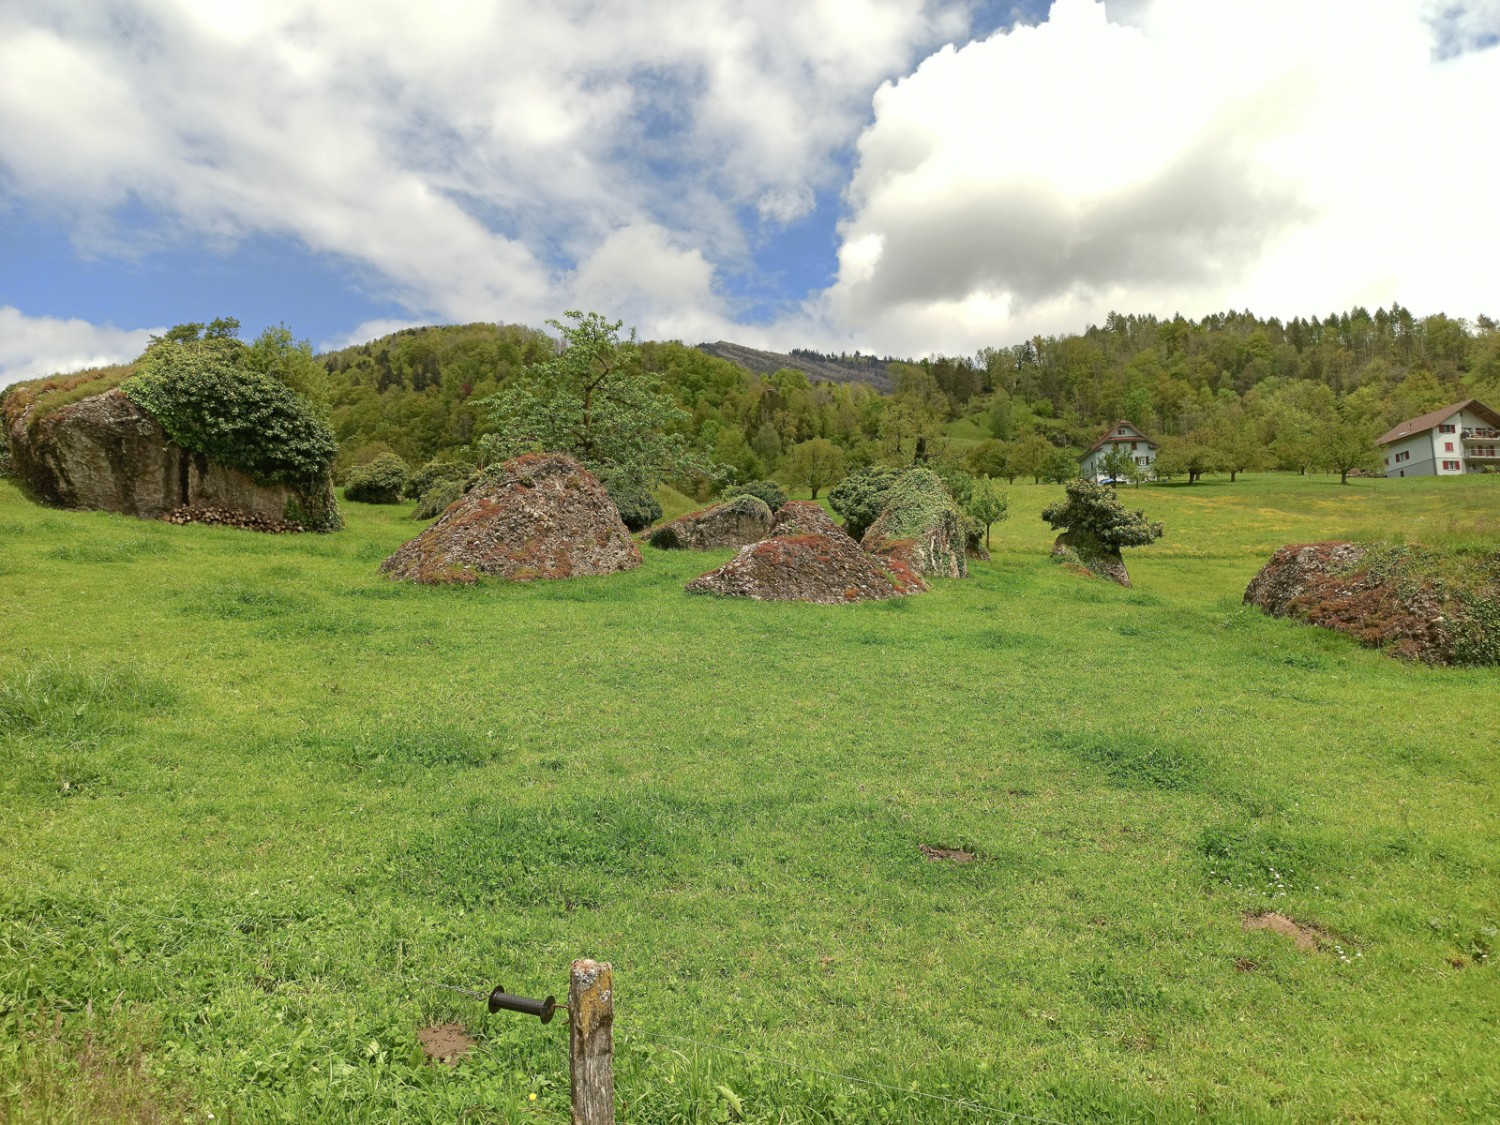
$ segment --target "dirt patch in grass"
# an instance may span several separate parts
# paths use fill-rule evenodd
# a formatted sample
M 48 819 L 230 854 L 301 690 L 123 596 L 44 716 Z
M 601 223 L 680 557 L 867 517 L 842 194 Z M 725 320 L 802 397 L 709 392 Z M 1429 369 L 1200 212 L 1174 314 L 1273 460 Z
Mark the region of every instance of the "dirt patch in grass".
M 469 1036 L 461 1025 L 453 1023 L 419 1028 L 418 1037 L 425 1056 L 438 1064 L 454 1066 L 476 1045 L 475 1040 Z
M 938 847 L 920 843 L 919 850 L 930 861 L 948 861 L 961 864 L 971 862 L 977 858 L 974 854 L 964 850 Z
M 1275 911 L 1258 914 L 1244 914 L 1242 921 L 1243 929 L 1247 932 L 1258 930 L 1268 930 L 1294 941 L 1298 950 L 1315 951 L 1325 945 L 1326 935 L 1314 927 L 1299 923 Z

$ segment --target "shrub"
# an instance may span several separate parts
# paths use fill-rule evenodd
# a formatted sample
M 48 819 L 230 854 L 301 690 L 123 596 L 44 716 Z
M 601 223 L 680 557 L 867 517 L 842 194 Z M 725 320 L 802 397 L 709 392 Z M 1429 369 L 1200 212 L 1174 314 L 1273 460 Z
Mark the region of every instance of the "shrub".
M 421 499 L 439 485 L 455 482 L 464 483 L 475 471 L 474 467 L 464 462 L 445 461 L 433 459 L 409 474 L 405 489 L 405 496 L 409 499 Z
M 423 493 L 413 514 L 412 519 L 425 520 L 433 520 L 467 492 L 467 482 L 463 480 L 449 480 L 439 482 Z
M 348 500 L 376 504 L 392 504 L 400 502 L 403 490 L 408 480 L 409 470 L 405 462 L 394 453 L 386 453 L 351 471 L 346 480 L 345 495 Z
M 169 337 L 155 341 L 142 356 L 135 375 L 122 384 L 122 390 L 134 402 L 152 415 L 179 446 L 241 471 L 263 484 L 284 483 L 311 493 L 328 472 L 338 447 L 333 434 L 311 405 L 272 376 L 244 369 L 246 347 L 236 339 L 223 336 L 179 341 Z
M 1067 499 L 1048 506 L 1040 516 L 1055 529 L 1097 545 L 1104 550 L 1117 551 L 1125 547 L 1146 546 L 1162 536 L 1162 523 L 1148 521 L 1141 510 L 1127 511 L 1111 488 L 1083 479 L 1073 479 L 1066 484 Z
M 849 535 L 858 541 L 886 507 L 889 492 L 900 473 L 894 468 L 871 466 L 844 478 L 828 495 L 829 504 L 844 518 L 844 526 Z
M 660 519 L 663 513 L 662 508 L 650 491 L 638 485 L 622 482 L 606 482 L 606 490 L 619 513 L 622 521 L 630 531 L 641 531 Z
M 768 480 L 754 480 L 726 489 L 726 500 L 739 496 L 751 496 L 761 500 L 775 513 L 787 502 L 787 495 L 776 482 Z

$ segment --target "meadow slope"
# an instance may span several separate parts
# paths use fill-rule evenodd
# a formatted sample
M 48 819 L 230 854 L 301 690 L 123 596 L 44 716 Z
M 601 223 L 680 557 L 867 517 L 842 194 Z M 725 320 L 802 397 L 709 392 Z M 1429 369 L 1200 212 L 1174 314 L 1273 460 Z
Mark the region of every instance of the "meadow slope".
M 1011 520 L 995 527 L 995 559 L 919 598 L 841 607 L 741 603 L 685 596 L 683 583 L 729 556 L 645 551 L 641 569 L 608 579 L 424 590 L 381 580 L 377 564 L 416 529 L 405 509 L 346 505 L 347 531 L 281 538 L 43 509 L 0 484 L 0 1121 L 566 1121 L 566 1028 L 505 1015 L 424 982 L 561 994 L 572 957 L 611 960 L 618 992 L 618 1085 L 624 1122 L 1003 1120 L 961 1101 L 1059 1121 L 1290 1120 L 1446 1121 L 1500 1117 L 1500 989 L 1492 959 L 1500 945 L 1500 670 L 1415 667 L 1240 605 L 1242 589 L 1276 546 L 1339 536 L 1500 545 L 1500 477 L 1394 481 L 1255 475 L 1125 492 L 1167 526 L 1165 540 L 1126 555 L 1136 586 L 1126 591 L 1052 566 L 1040 510 L 1061 488 L 1013 485 Z M 479 1047 L 452 1069 L 422 1061 L 417 1028 L 462 1021 Z M 1314 951 L 1242 921 L 1273 908 L 1323 935 Z M 926 859 L 922 845 L 972 852 L 965 864 Z

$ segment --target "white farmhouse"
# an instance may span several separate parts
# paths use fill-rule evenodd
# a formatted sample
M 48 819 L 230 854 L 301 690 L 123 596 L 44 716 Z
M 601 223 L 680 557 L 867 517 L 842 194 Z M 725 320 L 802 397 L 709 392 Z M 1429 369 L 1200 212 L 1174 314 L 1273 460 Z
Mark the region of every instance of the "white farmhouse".
M 1159 446 L 1127 420 L 1120 420 L 1088 450 L 1080 457 L 1080 476 L 1102 483 L 1110 477 L 1103 464 L 1112 450 L 1119 449 L 1127 453 L 1135 464 L 1143 470 L 1143 476 L 1148 479 L 1154 478 L 1154 464 Z
M 1500 415 L 1476 400 L 1470 399 L 1400 423 L 1377 440 L 1385 456 L 1386 476 L 1391 477 L 1438 475 L 1456 475 L 1481 472 L 1487 467 L 1500 468 Z

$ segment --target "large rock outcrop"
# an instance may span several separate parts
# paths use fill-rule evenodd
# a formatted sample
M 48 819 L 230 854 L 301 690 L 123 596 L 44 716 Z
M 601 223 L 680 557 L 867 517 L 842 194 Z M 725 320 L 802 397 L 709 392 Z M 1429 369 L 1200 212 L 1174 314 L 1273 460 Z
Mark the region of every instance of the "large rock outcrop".
M 898 561 L 886 561 L 867 553 L 840 530 L 835 534 L 803 534 L 772 537 L 742 548 L 733 560 L 687 584 L 688 592 L 767 601 L 799 601 L 826 604 L 885 599 L 923 592 L 927 587 L 920 577 Z
M 1092 575 L 1115 583 L 1123 587 L 1130 588 L 1132 584 L 1121 553 L 1118 549 L 1103 546 L 1088 535 L 1072 532 L 1064 532 L 1056 537 L 1052 550 L 1052 555 L 1056 561 L 1076 566 Z
M 967 577 L 966 536 L 962 515 L 939 478 L 929 470 L 913 469 L 903 474 L 891 487 L 885 509 L 860 540 L 865 550 L 896 560 L 923 576 L 959 578 Z
M 771 533 L 773 518 L 770 508 L 758 497 L 743 495 L 724 502 L 680 517 L 656 528 L 649 535 L 648 542 L 653 546 L 664 549 L 712 550 L 728 547 L 738 547 L 759 541 Z
M 1380 648 L 1392 655 L 1433 664 L 1500 664 L 1500 617 L 1495 608 L 1500 602 L 1500 551 L 1485 557 L 1454 557 L 1420 547 L 1370 547 L 1348 542 L 1324 542 L 1281 547 L 1248 585 L 1243 600 L 1279 617 L 1293 618 L 1350 635 L 1366 646 Z
M 222 522 L 236 523 L 235 515 L 242 515 L 246 526 L 304 523 L 308 512 L 321 513 L 336 526 L 338 517 L 331 481 L 323 479 L 310 494 L 284 484 L 266 484 L 175 444 L 153 417 L 116 387 L 35 418 L 32 407 L 8 417 L 7 435 L 16 474 L 28 492 L 43 503 L 66 508 L 100 510 L 153 519 L 184 510 L 231 512 Z
M 473 582 L 483 574 L 518 581 L 612 574 L 640 566 L 640 554 L 602 484 L 576 461 L 559 453 L 521 456 L 489 470 L 433 524 L 384 561 L 380 570 L 389 577 L 427 584 Z

